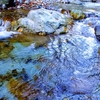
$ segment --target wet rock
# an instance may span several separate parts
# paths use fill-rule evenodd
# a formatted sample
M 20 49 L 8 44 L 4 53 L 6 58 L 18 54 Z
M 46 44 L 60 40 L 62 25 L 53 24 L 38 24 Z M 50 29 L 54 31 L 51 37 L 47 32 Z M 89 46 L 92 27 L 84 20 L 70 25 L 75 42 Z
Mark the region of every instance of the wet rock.
M 69 18 L 66 19 L 66 21 L 67 25 L 63 26 L 62 26 L 57 29 L 56 30 L 54 33 L 55 34 L 65 34 L 73 27 L 73 23 L 74 23 L 73 19 L 69 17 Z
M 94 28 L 100 24 L 100 22 L 99 18 L 95 17 L 92 17 L 84 19 L 83 23 L 89 25 L 89 26 Z
M 84 19 L 85 18 L 85 14 L 80 10 L 71 10 L 70 14 L 73 18 L 73 19 L 77 20 Z
M 56 30 L 54 34 L 66 34 L 68 30 L 66 26 L 64 26 Z
M 100 26 L 96 26 L 95 29 L 95 33 L 96 37 L 100 42 Z
M 0 0 L 0 4 L 8 4 L 9 0 Z
M 100 3 L 89 2 L 85 2 L 81 5 L 83 5 L 83 7 L 90 8 L 96 8 L 94 9 L 99 8 L 100 8 Z
M 30 30 L 34 33 L 37 33 L 42 32 L 48 34 L 55 32 L 56 29 L 60 27 L 59 26 L 63 25 L 61 26 L 67 25 L 66 18 L 67 20 L 67 16 L 60 13 L 56 11 L 51 10 L 47 10 L 43 8 L 40 9 L 36 10 L 32 10 L 29 12 L 27 17 L 25 18 L 20 18 L 18 21 L 20 26 L 23 26 Z
M 81 0 L 79 1 L 86 2 L 91 2 L 93 0 Z
M 90 27 L 90 26 L 80 22 L 81 23 L 75 22 L 77 23 L 74 23 L 72 30 L 73 34 L 81 35 L 88 38 L 88 37 L 92 37 L 95 38 L 95 33 L 94 28 Z
M 57 0 L 58 4 L 60 1 L 60 3 L 69 4 L 69 3 L 76 4 L 81 4 L 81 1 L 79 0 Z M 45 1 L 46 1 L 47 0 L 45 0 Z
M 97 0 L 92 0 L 92 2 L 95 2 L 99 0 Z
M 71 81 L 69 85 L 69 92 L 72 92 L 74 94 L 87 94 L 92 92 L 93 91 L 93 87 L 92 83 L 85 79 L 78 78 L 74 78 L 74 76 L 71 80 Z
M 81 1 L 79 0 L 69 0 L 69 3 L 76 4 L 81 4 Z
M 95 17 L 96 16 L 94 12 L 85 12 L 85 14 L 86 18 L 93 17 Z
M 14 7 L 15 5 L 15 4 L 14 0 L 8 0 L 8 4 L 6 4 L 7 9 L 9 7 Z

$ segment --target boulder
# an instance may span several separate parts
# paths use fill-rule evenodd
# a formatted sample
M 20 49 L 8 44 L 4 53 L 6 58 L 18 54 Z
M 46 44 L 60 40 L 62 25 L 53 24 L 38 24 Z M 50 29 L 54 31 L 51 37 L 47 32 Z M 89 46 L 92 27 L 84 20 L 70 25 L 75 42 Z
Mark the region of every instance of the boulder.
M 100 42 L 100 25 L 99 25 L 95 27 L 95 33 L 96 37 Z
M 73 10 L 75 9 L 71 10 L 70 14 L 73 18 L 73 19 L 77 20 L 85 18 L 85 14 L 81 11 L 83 10 Z
M 45 33 L 49 34 L 55 32 L 56 30 L 57 29 L 61 26 L 66 26 L 68 22 L 67 17 L 66 15 L 60 13 L 60 12 L 49 10 L 42 8 L 41 9 L 33 10 L 31 10 L 28 14 L 26 18 L 21 18 L 18 20 L 19 24 L 19 26 L 22 26 L 30 30 L 34 33 L 44 32 Z
M 0 4 L 8 4 L 9 0 L 0 0 Z

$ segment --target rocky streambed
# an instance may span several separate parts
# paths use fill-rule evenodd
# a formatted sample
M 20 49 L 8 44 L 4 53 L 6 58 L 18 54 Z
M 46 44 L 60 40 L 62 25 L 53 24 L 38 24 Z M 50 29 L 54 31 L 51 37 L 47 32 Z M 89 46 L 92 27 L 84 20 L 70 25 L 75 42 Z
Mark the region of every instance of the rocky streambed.
M 54 9 L 50 10 L 43 8 L 35 10 L 19 10 L 20 12 L 16 11 L 18 10 L 13 11 L 9 10 L 7 14 L 7 11 L 1 12 L 0 29 L 0 99 L 3 100 L 99 100 L 100 98 L 100 41 L 99 43 L 100 33 L 99 25 L 100 21 L 100 14 L 97 7 L 99 4 L 95 3 L 93 7 L 87 8 L 85 2 L 83 6 L 72 4 L 73 5 L 64 5 L 60 4 L 52 5 L 52 9 L 54 6 Z M 76 9 L 81 7 L 83 9 Z M 46 7 L 49 9 L 51 6 Z

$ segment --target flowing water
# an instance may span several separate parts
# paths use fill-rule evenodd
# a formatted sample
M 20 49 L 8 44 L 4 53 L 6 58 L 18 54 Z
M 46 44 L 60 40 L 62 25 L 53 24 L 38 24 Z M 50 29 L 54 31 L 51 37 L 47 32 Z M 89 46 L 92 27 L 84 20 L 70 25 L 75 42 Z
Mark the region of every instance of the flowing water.
M 87 18 L 82 21 L 76 21 L 73 27 L 67 34 L 57 35 L 52 35 L 42 36 L 34 35 L 30 33 L 26 33 L 10 32 L 6 31 L 6 28 L 9 24 L 9 22 L 1 20 L 0 21 L 0 99 L 3 100 L 99 100 L 100 98 L 100 49 L 100 44 L 97 40 L 95 36 L 93 27 L 90 27 L 84 24 L 85 23 L 87 22 Z

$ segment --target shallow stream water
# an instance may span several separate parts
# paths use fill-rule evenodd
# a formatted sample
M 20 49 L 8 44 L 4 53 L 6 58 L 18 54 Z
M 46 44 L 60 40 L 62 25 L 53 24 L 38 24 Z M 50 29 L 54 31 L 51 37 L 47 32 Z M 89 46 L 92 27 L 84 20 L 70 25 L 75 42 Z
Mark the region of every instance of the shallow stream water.
M 30 33 L 17 34 L 12 32 L 9 32 L 5 30 L 5 26 L 9 24 L 7 23 L 5 24 L 2 19 L 2 23 L 0 27 L 0 34 L 2 38 L 0 38 L 0 92 L 0 99 L 3 100 L 100 100 L 100 48 L 100 44 L 97 40 L 95 36 L 93 27 L 88 27 L 87 25 L 85 26 L 87 19 L 85 19 L 81 21 L 75 21 L 74 27 L 70 30 L 69 30 L 67 34 L 57 35 L 48 35 L 44 36 L 34 35 Z M 11 34 L 10 37 L 6 35 Z M 94 18 L 95 20 L 95 15 Z

